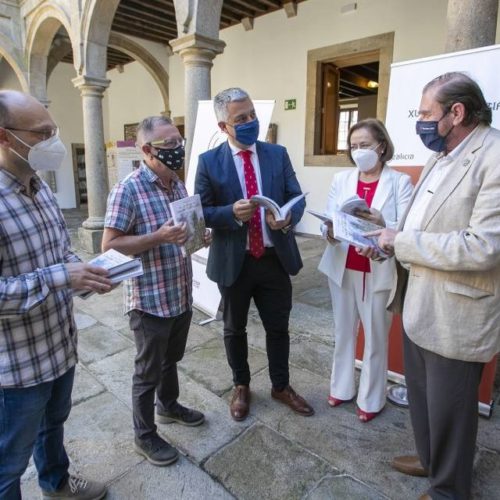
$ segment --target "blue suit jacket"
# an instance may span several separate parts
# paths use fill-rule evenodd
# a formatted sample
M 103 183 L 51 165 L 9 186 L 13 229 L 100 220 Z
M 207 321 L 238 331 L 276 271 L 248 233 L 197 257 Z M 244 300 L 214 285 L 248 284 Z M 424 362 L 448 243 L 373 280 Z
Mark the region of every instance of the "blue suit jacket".
M 227 142 L 201 155 L 200 154 L 195 183 L 195 192 L 200 194 L 206 225 L 213 229 L 213 239 L 207 265 L 207 276 L 222 286 L 231 286 L 240 274 L 246 252 L 247 232 L 247 224 L 239 225 L 235 220 L 232 207 L 235 202 L 243 198 L 243 194 L 230 148 Z M 262 194 L 274 200 L 281 206 L 294 197 L 302 193 L 287 152 L 282 146 L 257 141 L 256 148 L 260 166 L 262 183 Z M 284 234 L 281 230 L 269 230 L 278 257 L 284 269 L 291 275 L 297 274 L 303 265 L 293 231 Z M 305 202 L 303 199 L 292 207 L 291 225 L 295 226 L 302 217 L 305 207 Z

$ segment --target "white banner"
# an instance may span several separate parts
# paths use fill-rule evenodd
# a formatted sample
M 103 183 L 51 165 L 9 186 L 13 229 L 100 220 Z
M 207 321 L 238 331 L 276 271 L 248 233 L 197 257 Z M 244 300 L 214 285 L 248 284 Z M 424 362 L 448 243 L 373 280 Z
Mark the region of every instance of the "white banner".
M 500 129 L 500 88 L 497 70 L 500 66 L 500 44 L 476 49 L 398 63 L 392 65 L 388 101 L 386 125 L 395 147 L 395 154 L 390 166 L 421 166 L 425 164 L 431 153 L 422 143 L 415 131 L 415 126 L 418 116 L 418 110 L 423 88 L 430 80 L 444 73 L 452 71 L 460 71 L 465 73 L 478 83 L 493 113 L 493 126 Z
M 186 182 L 186 187 L 190 195 L 194 194 L 194 186 L 199 155 L 219 145 L 227 140 L 227 136 L 219 130 L 213 106 L 213 101 L 199 101 L 195 128 Z M 196 307 L 215 319 L 219 306 L 221 297 L 217 285 L 209 280 L 206 274 L 206 261 L 208 257 L 208 249 L 202 249 L 193 255 L 193 302 Z M 253 101 L 260 125 L 259 140 L 265 141 L 275 102 L 274 100 L 257 100 Z

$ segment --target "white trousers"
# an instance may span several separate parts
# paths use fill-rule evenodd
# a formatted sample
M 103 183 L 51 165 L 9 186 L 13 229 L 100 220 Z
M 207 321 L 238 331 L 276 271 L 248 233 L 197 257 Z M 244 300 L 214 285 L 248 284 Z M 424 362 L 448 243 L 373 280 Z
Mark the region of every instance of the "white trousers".
M 363 301 L 363 272 L 346 269 L 344 274 L 342 287 L 337 286 L 333 281 L 329 279 L 329 285 L 331 294 L 335 326 L 335 344 L 331 380 L 330 395 L 338 399 L 349 400 L 355 397 L 355 365 L 356 343 L 360 319 L 364 330 L 365 343 L 360 381 L 357 399 L 357 406 L 366 412 L 378 412 L 384 407 L 386 398 L 386 387 L 388 355 L 388 334 L 393 314 L 385 310 L 390 290 L 373 293 L 372 288 L 372 273 L 366 273 L 364 296 Z

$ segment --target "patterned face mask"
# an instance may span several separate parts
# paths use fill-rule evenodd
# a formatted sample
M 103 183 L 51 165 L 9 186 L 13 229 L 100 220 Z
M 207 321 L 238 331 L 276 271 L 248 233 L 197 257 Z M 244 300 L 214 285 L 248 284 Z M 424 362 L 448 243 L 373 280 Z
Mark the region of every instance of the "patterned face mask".
M 172 149 L 157 148 L 157 153 L 155 157 L 170 169 L 174 171 L 178 170 L 182 168 L 184 164 L 185 152 L 184 146 L 182 144 L 176 148 Z

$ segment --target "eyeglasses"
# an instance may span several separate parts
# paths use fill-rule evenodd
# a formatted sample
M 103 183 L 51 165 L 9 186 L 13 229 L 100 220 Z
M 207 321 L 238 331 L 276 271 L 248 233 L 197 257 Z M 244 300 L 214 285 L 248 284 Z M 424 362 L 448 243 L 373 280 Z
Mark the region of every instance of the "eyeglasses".
M 156 148 L 167 149 L 176 149 L 181 146 L 185 146 L 185 142 L 186 142 L 184 138 L 180 139 L 151 141 L 146 144 L 148 144 Z
M 59 134 L 59 128 L 57 127 L 49 129 L 38 130 L 30 129 L 26 129 L 10 127 L 3 127 L 6 129 L 12 131 L 16 131 L 33 133 L 38 135 L 42 137 L 42 140 L 46 140 L 55 136 Z

